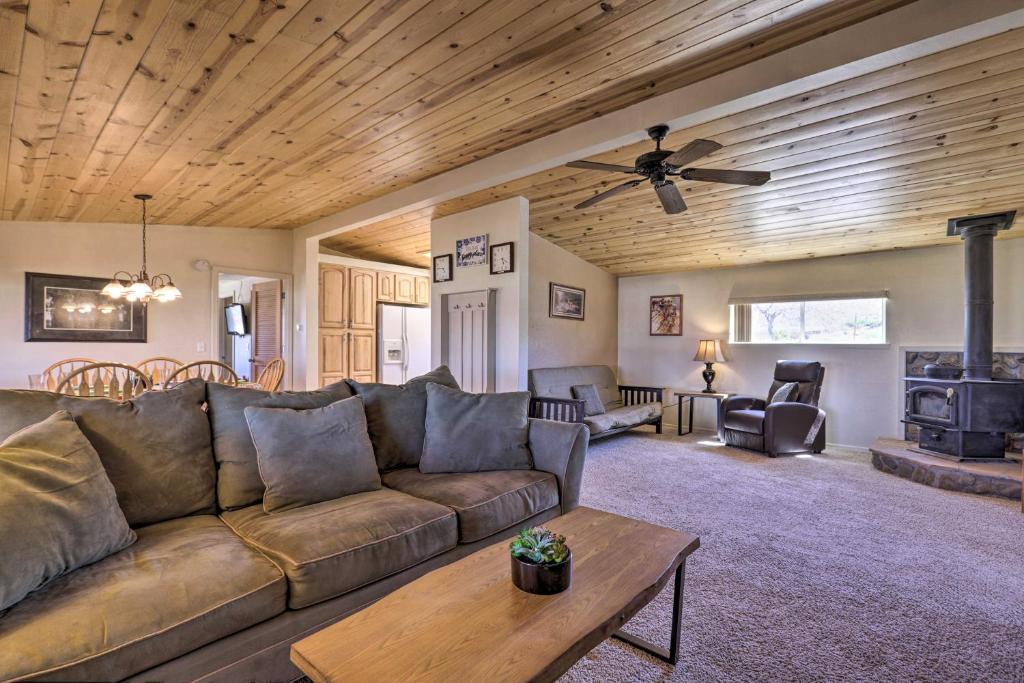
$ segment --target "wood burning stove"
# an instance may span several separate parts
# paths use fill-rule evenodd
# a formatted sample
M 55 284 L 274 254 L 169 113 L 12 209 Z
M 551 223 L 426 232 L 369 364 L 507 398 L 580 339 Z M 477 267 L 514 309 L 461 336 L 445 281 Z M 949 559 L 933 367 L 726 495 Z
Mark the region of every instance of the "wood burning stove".
M 1024 380 L 992 380 L 993 335 L 992 330 L 994 284 L 993 277 L 993 240 L 996 233 L 1011 226 L 1016 212 L 949 219 L 947 235 L 961 237 L 965 245 L 965 323 L 964 370 L 962 379 L 904 378 L 906 385 L 904 422 L 919 426 L 919 448 L 927 452 L 959 460 L 1004 459 L 1005 433 L 1024 431 Z

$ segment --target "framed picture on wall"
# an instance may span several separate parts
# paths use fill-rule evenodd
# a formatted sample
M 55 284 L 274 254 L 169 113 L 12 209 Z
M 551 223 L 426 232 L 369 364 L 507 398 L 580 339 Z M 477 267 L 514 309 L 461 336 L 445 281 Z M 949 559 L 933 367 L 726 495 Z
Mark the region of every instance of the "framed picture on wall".
M 490 250 L 490 274 L 502 274 L 514 272 L 515 268 L 514 259 L 514 242 L 503 243 L 491 245 Z
M 147 341 L 147 307 L 143 303 L 111 299 L 102 295 L 101 291 L 110 278 L 34 273 L 26 273 L 25 286 L 25 341 L 82 342 L 132 342 L 143 343 Z
M 448 282 L 453 279 L 452 262 L 452 255 L 449 254 L 435 256 L 433 259 L 433 283 L 439 283 Z
M 456 267 L 466 267 L 486 264 L 488 255 L 488 235 L 485 234 L 456 240 Z
M 650 325 L 649 332 L 650 336 L 682 336 L 683 295 L 675 295 L 659 295 L 650 297 Z
M 585 316 L 585 290 L 551 282 L 549 289 L 549 317 L 558 318 L 563 318 L 583 321 Z

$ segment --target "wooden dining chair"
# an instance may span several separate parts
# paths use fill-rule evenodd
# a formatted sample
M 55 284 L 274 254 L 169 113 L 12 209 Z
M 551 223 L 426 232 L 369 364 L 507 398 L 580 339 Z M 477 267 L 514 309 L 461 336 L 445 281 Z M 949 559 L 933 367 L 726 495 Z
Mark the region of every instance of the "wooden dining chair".
M 53 364 L 41 373 L 41 382 L 40 389 L 48 391 L 55 391 L 58 385 L 72 373 L 84 366 L 94 364 L 98 362 L 93 359 L 81 357 L 74 357 L 61 360 Z
M 279 389 L 282 382 L 285 369 L 285 361 L 281 358 L 276 358 L 267 363 L 256 382 L 262 390 L 274 392 Z
M 100 362 L 82 366 L 69 374 L 57 385 L 55 392 L 63 394 L 91 398 L 110 398 L 116 400 L 129 400 L 152 388 L 152 384 L 147 374 L 135 366 L 114 362 Z
M 234 385 L 238 385 L 240 381 L 234 370 L 229 366 L 218 361 L 208 360 L 190 362 L 178 368 L 164 381 L 163 388 L 168 388 L 178 383 L 195 378 L 200 378 L 207 382 Z
M 135 365 L 148 375 L 154 387 L 161 385 L 179 368 L 186 364 L 182 361 L 168 357 L 157 356 L 141 361 Z

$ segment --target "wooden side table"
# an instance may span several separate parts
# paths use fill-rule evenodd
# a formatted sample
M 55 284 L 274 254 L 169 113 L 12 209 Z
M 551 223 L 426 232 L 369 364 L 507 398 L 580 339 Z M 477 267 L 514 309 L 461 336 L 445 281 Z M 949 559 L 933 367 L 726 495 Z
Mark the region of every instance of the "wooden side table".
M 701 390 L 678 390 L 673 392 L 679 400 L 677 404 L 677 435 L 691 434 L 693 430 L 694 410 L 694 400 L 697 398 L 710 398 L 715 400 L 716 404 L 716 431 L 720 429 L 721 413 L 721 402 L 733 394 L 729 393 L 717 392 L 711 393 L 707 393 Z M 682 429 L 682 419 L 684 399 L 689 405 L 689 419 L 686 433 Z

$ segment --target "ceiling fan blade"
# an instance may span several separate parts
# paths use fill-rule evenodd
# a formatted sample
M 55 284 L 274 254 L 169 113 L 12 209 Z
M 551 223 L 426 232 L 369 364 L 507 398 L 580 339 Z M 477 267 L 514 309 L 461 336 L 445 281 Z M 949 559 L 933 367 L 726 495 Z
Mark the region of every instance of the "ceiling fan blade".
M 695 139 L 679 150 L 675 152 L 664 160 L 664 163 L 676 167 L 684 167 L 696 160 L 704 157 L 722 148 L 722 145 L 712 140 L 700 139 Z
M 673 182 L 668 180 L 655 183 L 655 189 L 666 213 L 671 214 L 676 214 L 685 211 L 687 207 L 681 195 Z
M 685 179 L 690 180 L 745 185 L 762 185 L 770 180 L 770 172 L 691 168 L 683 171 L 680 175 Z
M 598 170 L 614 172 L 634 173 L 635 169 L 631 167 L 584 160 L 579 160 L 566 163 L 567 168 L 568 167 L 592 170 Z
M 610 197 L 618 194 L 626 190 L 634 188 L 644 180 L 641 179 L 630 181 L 612 188 L 606 191 L 593 196 L 582 202 L 574 206 L 575 209 L 580 209 L 587 208 Z

